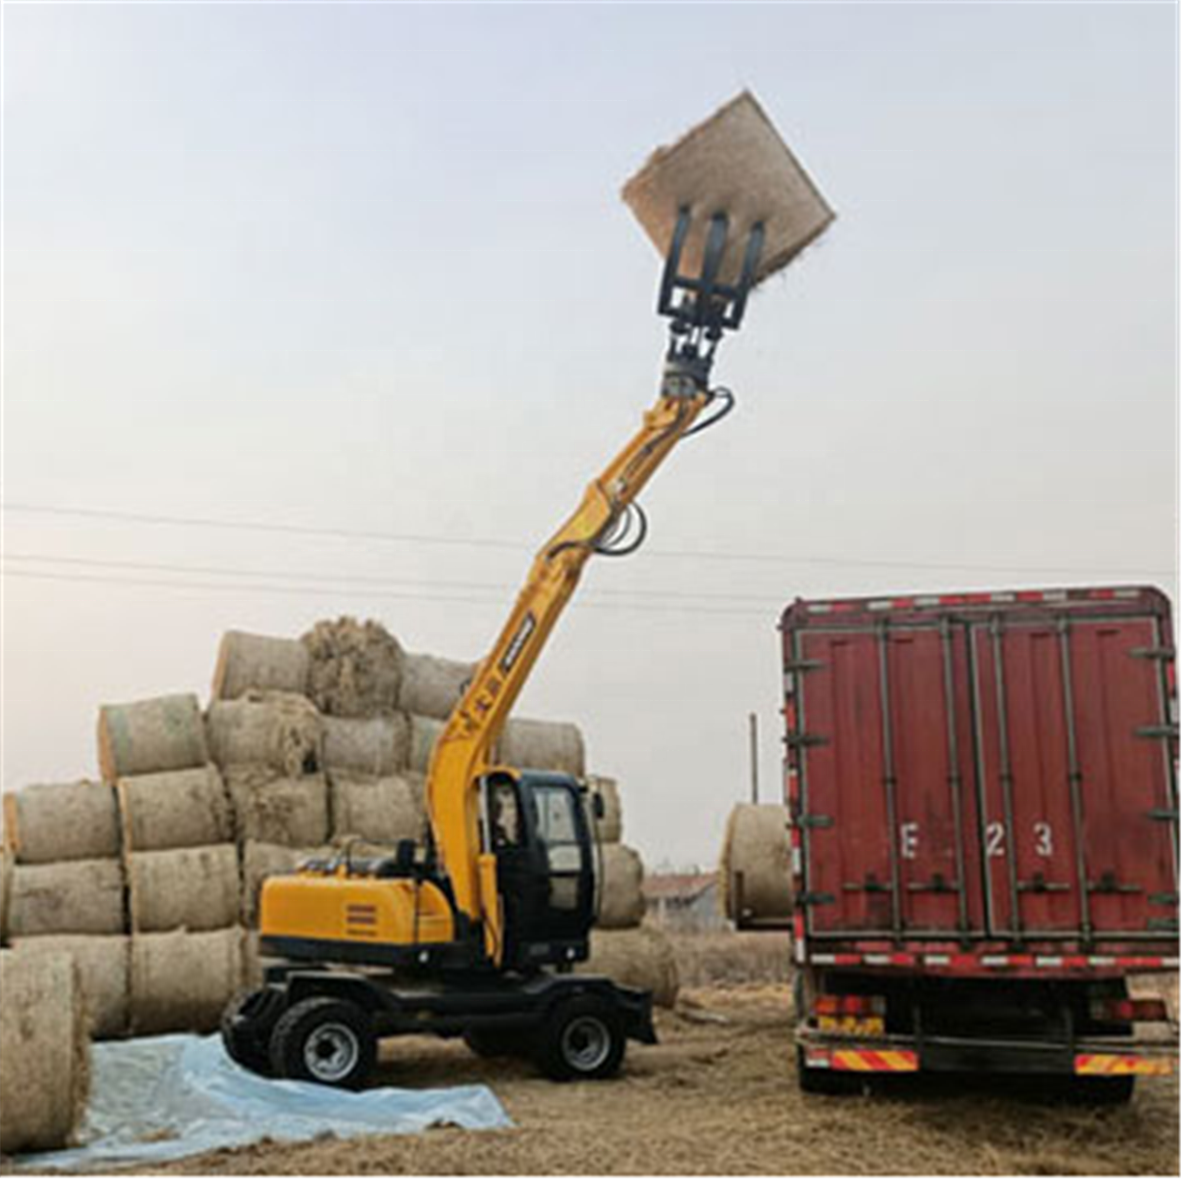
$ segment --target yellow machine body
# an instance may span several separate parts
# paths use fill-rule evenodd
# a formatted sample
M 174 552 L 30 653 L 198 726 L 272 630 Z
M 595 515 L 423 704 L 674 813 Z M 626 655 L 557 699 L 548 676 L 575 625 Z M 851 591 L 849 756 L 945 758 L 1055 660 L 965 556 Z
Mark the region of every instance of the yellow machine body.
M 356 875 L 343 868 L 331 873 L 305 872 L 272 878 L 263 883 L 259 928 L 262 936 L 336 944 L 379 945 L 409 949 L 421 945 L 453 943 L 455 936 L 452 910 L 442 890 L 432 882 L 418 882 L 408 878 L 389 879 Z

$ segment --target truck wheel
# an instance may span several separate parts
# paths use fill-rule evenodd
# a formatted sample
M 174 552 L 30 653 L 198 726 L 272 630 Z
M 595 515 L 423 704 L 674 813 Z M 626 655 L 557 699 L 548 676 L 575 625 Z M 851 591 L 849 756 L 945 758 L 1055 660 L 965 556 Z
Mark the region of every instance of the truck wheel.
M 471 1029 L 464 1034 L 464 1041 L 470 1050 L 479 1057 L 492 1059 L 526 1055 L 530 1046 L 530 1041 L 527 1031 L 520 1029 Z
M 268 1076 L 272 1073 L 269 1051 L 269 1039 L 278 1014 L 278 994 L 268 988 L 240 992 L 224 1010 L 220 1023 L 220 1032 L 223 1045 L 229 1057 L 238 1065 L 257 1074 Z
M 269 1051 L 272 1070 L 280 1078 L 308 1081 L 344 1089 L 360 1089 L 371 1075 L 376 1059 L 376 1039 L 369 1015 L 356 1004 L 329 997 L 313 997 L 297 1003 L 285 1012 L 275 1025 L 270 1041 Z
M 600 1079 L 612 1076 L 618 1072 L 625 1053 L 626 1039 L 621 1020 L 614 1006 L 599 996 L 584 995 L 559 1003 L 551 1013 L 540 1031 L 535 1050 L 536 1063 L 548 1077 L 557 1081 Z

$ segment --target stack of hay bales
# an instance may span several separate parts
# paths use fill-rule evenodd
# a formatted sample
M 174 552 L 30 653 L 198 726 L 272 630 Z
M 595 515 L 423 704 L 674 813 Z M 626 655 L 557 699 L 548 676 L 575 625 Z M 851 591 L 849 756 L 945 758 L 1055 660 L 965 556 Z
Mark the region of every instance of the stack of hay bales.
M 210 706 L 204 715 L 192 693 L 101 707 L 97 734 L 101 779 L 28 787 L 4 797 L 4 836 L 0 859 L 0 939 L 27 955 L 68 954 L 93 1037 L 212 1028 L 237 988 L 259 978 L 255 927 L 261 886 L 267 877 L 295 871 L 302 860 L 357 841 L 375 852 L 429 836 L 423 788 L 434 744 L 475 670 L 475 665 L 407 651 L 378 623 L 344 619 L 319 623 L 300 640 L 229 631 L 219 647 Z M 585 743 L 574 724 L 511 719 L 495 756 L 509 765 L 568 773 L 586 780 L 604 815 L 593 820 L 600 849 L 600 911 L 589 971 L 607 971 L 622 982 L 656 989 L 658 1002 L 671 1003 L 668 950 L 658 933 L 643 931 L 642 861 L 623 841 L 620 796 L 615 780 L 586 774 Z
M 669 1008 L 675 1004 L 679 986 L 676 962 L 670 940 L 661 929 L 641 925 L 646 911 L 643 891 L 644 865 L 638 852 L 622 842 L 623 830 L 622 803 L 616 780 L 608 777 L 592 775 L 587 777 L 593 821 L 600 846 L 598 918 L 591 937 L 591 956 L 583 970 L 606 975 L 627 986 L 652 990 L 655 1003 Z M 602 817 L 595 818 L 594 798 L 602 799 Z
M 129 956 L 124 871 L 115 791 L 109 783 L 81 780 L 75 783 L 33 785 L 4 796 L 5 879 L 0 928 L 22 957 L 66 952 L 77 968 L 77 986 L 95 1036 L 114 1036 L 127 1031 L 129 1008 Z
M 211 704 L 205 717 L 211 756 L 224 777 L 234 819 L 234 833 L 241 865 L 241 915 L 247 924 L 255 924 L 262 882 L 272 874 L 292 872 L 304 857 L 326 845 L 331 829 L 329 786 L 323 770 L 325 734 L 322 717 L 307 695 L 310 663 L 307 649 L 297 640 L 232 631 L 222 637 L 214 672 Z
M 231 806 L 219 770 L 210 763 L 203 718 L 195 695 L 184 694 L 100 707 L 97 744 L 102 780 L 31 786 L 4 796 L 4 854 L 0 862 L 0 933 L 24 959 L 64 954 L 72 964 L 90 1035 L 102 1038 L 138 1033 L 212 1029 L 242 980 L 239 864 Z
M 232 811 L 221 774 L 210 760 L 204 722 L 195 695 L 101 707 L 99 750 L 103 773 L 116 784 L 127 892 L 130 939 L 129 960 L 128 1027 L 136 1034 L 215 1029 L 225 1004 L 241 984 L 240 874 Z
M 82 986 L 72 957 L 61 952 L 31 954 L 13 950 L 0 952 L 0 1113 L 0 1155 L 68 1147 L 84 1109 L 89 1087 L 89 1048 Z

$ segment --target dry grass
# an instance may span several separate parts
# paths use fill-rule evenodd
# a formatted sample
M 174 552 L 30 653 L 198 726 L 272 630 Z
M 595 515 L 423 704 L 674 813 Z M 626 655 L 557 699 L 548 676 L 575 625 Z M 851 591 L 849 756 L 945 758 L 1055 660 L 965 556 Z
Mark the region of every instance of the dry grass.
M 693 1010 L 658 1015 L 662 1045 L 632 1049 L 625 1074 L 610 1083 L 557 1085 L 539 1078 L 523 1063 L 478 1061 L 460 1046 L 416 1038 L 389 1044 L 383 1057 L 382 1082 L 419 1087 L 485 1082 L 494 1088 L 517 1126 L 510 1130 L 476 1133 L 441 1128 L 422 1134 L 291 1145 L 267 1144 L 206 1154 L 158 1170 L 166 1173 L 309 1174 L 672 1174 L 1177 1174 L 1177 1083 L 1171 1079 L 1147 1079 L 1127 1109 L 1100 1109 L 1057 1104 L 1027 1093 L 1014 1096 L 1010 1082 L 955 1084 L 945 1078 L 843 1098 L 803 1095 L 796 1085 L 788 988 L 749 984 L 737 988 L 692 990 L 686 998 Z
M 668 931 L 674 949 L 682 986 L 689 987 L 759 983 L 783 983 L 791 978 L 791 937 L 787 934 L 720 931 L 696 933 Z

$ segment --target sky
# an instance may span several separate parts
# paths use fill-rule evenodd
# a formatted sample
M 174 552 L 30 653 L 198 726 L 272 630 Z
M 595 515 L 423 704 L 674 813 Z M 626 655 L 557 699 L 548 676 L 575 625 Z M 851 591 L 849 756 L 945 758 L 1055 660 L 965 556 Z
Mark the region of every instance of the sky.
M 796 597 L 1143 582 L 1177 594 L 1176 12 L 1172 4 L 444 6 L 162 4 L 3 7 L 3 600 L 0 771 L 4 788 L 94 774 L 97 705 L 208 687 L 219 637 L 229 627 L 294 636 L 325 616 L 377 617 L 410 649 L 476 659 L 492 641 L 538 546 L 655 399 L 665 335 L 653 308 L 660 261 L 618 197 L 642 160 L 744 86 L 753 90 L 839 215 L 826 237 L 753 297 L 740 333 L 725 342 L 713 375 L 738 396 L 735 415 L 673 455 L 644 496 L 652 536 L 633 559 L 592 564 L 516 712 L 581 723 L 592 770 L 620 778 L 626 838 L 653 864 L 712 865 L 731 804 L 749 795 L 748 714 L 757 713 L 762 798 L 777 799 L 782 781 L 778 613 Z

